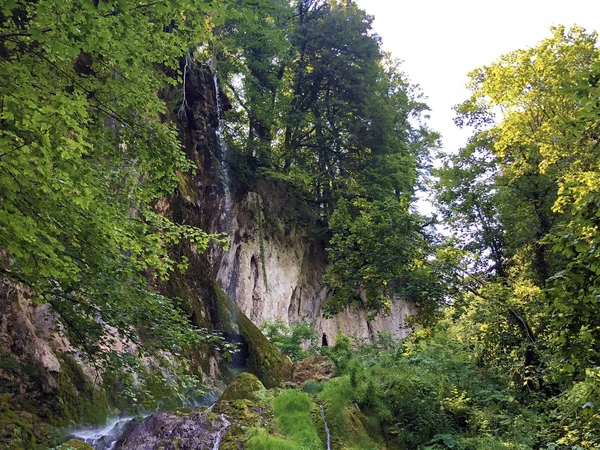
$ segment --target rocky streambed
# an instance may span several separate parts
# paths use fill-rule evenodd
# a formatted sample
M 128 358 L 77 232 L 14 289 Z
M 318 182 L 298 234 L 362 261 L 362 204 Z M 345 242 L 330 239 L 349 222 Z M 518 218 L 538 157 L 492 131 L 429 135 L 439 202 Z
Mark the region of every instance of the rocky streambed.
M 261 433 L 278 436 L 277 419 L 274 414 L 273 401 L 276 397 L 287 390 L 282 388 L 266 389 L 257 377 L 249 373 L 240 373 L 217 401 L 210 405 L 182 408 L 173 411 L 156 413 L 142 417 L 123 417 L 110 421 L 106 426 L 92 429 L 82 429 L 72 433 L 71 437 L 79 441 L 72 440 L 64 444 L 61 450 L 69 448 L 87 450 L 229 450 L 246 448 L 246 444 L 259 429 Z M 287 388 L 300 388 L 308 381 L 316 382 L 324 381 L 333 375 L 333 365 L 324 358 L 312 357 L 295 365 L 295 369 Z M 323 430 L 323 448 L 330 448 L 329 430 L 326 425 L 324 409 L 321 405 L 314 404 L 309 407 L 310 411 L 303 411 L 314 418 L 315 429 Z
M 262 384 L 255 376 L 248 373 L 241 373 L 229 386 L 218 401 L 210 405 L 182 408 L 168 412 L 161 412 L 141 417 L 124 417 L 112 420 L 106 426 L 79 430 L 71 433 L 73 439 L 62 445 L 59 449 L 104 450 L 182 450 L 239 449 L 246 439 L 245 435 L 249 427 L 267 426 L 272 421 L 272 413 L 268 405 L 268 392 Z

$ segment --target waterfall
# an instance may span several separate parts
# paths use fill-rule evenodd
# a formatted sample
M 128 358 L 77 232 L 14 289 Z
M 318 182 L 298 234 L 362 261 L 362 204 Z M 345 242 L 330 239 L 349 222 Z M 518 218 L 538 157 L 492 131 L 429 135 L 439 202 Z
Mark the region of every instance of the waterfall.
M 224 121 L 222 117 L 223 111 L 220 95 L 219 83 L 216 73 L 213 78 L 215 93 L 215 98 L 217 111 L 218 125 L 216 132 L 218 149 L 220 164 L 220 178 L 224 196 L 224 209 L 220 219 L 220 223 L 229 236 L 231 233 L 232 205 L 230 186 L 229 168 L 228 159 L 228 147 L 224 137 Z
M 325 406 L 321 405 L 321 416 L 323 420 L 327 438 L 327 450 L 331 450 L 331 437 L 329 428 L 326 419 L 325 414 L 324 407 Z
M 96 450 L 113 450 L 117 442 L 124 434 L 135 422 L 139 418 L 127 416 L 111 419 L 105 426 L 90 428 L 83 428 L 74 431 L 69 435 L 84 442 L 91 445 Z M 147 414 L 139 417 L 146 417 L 149 415 Z
M 213 450 L 219 450 L 219 449 L 222 439 L 226 432 L 228 428 L 231 424 L 224 415 L 225 414 L 221 414 L 222 426 L 217 435 L 213 448 Z

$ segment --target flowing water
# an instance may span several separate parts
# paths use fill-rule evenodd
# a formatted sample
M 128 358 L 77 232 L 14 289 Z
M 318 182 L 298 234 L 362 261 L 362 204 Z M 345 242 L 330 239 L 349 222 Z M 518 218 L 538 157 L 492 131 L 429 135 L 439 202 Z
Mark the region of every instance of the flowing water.
M 147 415 L 137 417 L 129 416 L 111 419 L 106 425 L 100 427 L 90 428 L 82 428 L 74 431 L 69 435 L 73 437 L 89 444 L 96 450 L 113 450 L 117 442 L 139 418 L 147 417 Z
M 217 435 L 213 448 L 213 450 L 219 450 L 219 449 L 222 439 L 228 428 L 231 424 L 223 414 L 221 414 L 222 426 Z
M 331 437 L 329 428 L 326 419 L 325 414 L 324 407 L 325 406 L 321 405 L 321 416 L 323 420 L 327 438 L 327 450 L 331 450 Z
M 220 177 L 223 191 L 224 203 L 223 213 L 221 217 L 221 224 L 228 235 L 232 234 L 231 233 L 232 205 L 229 170 L 228 157 L 229 150 L 224 137 L 224 121 L 222 117 L 223 113 L 223 109 L 219 93 L 220 92 L 219 83 L 217 76 L 213 74 L 213 78 L 215 93 L 215 99 L 217 111 L 218 125 L 216 132 L 218 149 L 220 164 Z
M 68 433 L 69 437 L 73 437 L 89 444 L 96 450 L 114 450 L 118 440 L 122 437 L 135 425 L 151 415 L 151 413 L 146 413 L 135 416 L 125 416 L 109 419 L 105 425 L 96 427 L 83 427 Z M 193 398 L 184 400 L 183 406 L 196 408 L 212 403 L 204 412 L 210 412 L 215 405 L 217 397 L 214 392 L 209 392 L 202 397 Z

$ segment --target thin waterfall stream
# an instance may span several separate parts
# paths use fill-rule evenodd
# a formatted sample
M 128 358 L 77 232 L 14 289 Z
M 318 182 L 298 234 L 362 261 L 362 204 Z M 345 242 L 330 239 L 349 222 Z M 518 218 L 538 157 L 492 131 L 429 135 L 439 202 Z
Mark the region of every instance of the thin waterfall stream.
M 155 413 L 145 413 L 137 415 L 116 417 L 108 420 L 105 425 L 94 427 L 84 427 L 76 429 L 68 433 L 68 436 L 78 439 L 92 446 L 94 450 L 114 450 L 118 441 L 133 427 L 142 422 Z M 216 397 L 214 393 L 210 393 L 200 399 L 186 399 L 183 403 L 182 407 L 200 408 L 204 406 L 209 405 L 203 412 L 205 414 L 210 413 L 215 405 Z M 227 423 L 225 428 L 231 424 Z
M 220 177 L 223 191 L 224 203 L 224 210 L 220 220 L 221 224 L 228 235 L 232 234 L 231 233 L 232 205 L 229 170 L 228 157 L 229 150 L 224 137 L 223 107 L 219 93 L 220 89 L 217 75 L 215 74 L 213 78 L 215 93 L 215 100 L 217 111 L 218 125 L 216 130 L 217 144 L 219 153 L 218 155 L 220 163 Z
M 213 448 L 213 450 L 219 450 L 222 439 L 231 423 L 227 419 L 224 414 L 221 414 L 221 416 L 222 426 L 217 435 Z
M 321 412 L 321 416 L 323 420 L 324 425 L 327 438 L 327 450 L 331 450 L 331 436 L 327 421 L 326 420 L 324 407 L 322 404 L 320 408 Z
M 70 435 L 75 438 L 80 440 L 92 446 L 96 450 L 113 450 L 117 442 L 130 427 L 138 420 L 149 416 L 149 413 L 141 416 L 129 416 L 114 418 L 108 421 L 106 425 L 92 428 L 83 428 L 73 431 Z

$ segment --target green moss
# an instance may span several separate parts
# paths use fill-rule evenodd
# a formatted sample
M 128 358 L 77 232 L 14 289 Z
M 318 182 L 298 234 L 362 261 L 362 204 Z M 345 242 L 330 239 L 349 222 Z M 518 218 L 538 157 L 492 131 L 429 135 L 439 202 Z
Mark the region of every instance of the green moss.
M 213 285 L 216 303 L 218 320 L 218 328 L 229 333 L 241 335 L 248 343 L 249 355 L 247 362 L 247 369 L 254 373 L 262 382 L 268 388 L 276 387 L 289 380 L 292 367 L 291 361 L 279 352 L 276 348 L 262 333 L 242 312 L 239 308 L 227 295 L 223 293 L 219 285 L 214 280 Z
M 86 443 L 76 439 L 72 439 L 55 448 L 57 449 L 54 450 L 93 450 L 92 446 Z
M 223 400 L 236 400 L 241 399 L 254 400 L 258 400 L 257 393 L 266 389 L 257 377 L 249 373 L 244 372 L 239 374 L 231 384 L 225 390 L 221 398 Z
M 318 429 L 321 423 L 318 406 L 314 404 L 309 395 L 294 389 L 287 389 L 280 392 L 272 401 L 274 419 L 270 423 L 274 423 L 275 427 L 267 427 L 251 430 L 251 436 L 244 448 L 258 450 L 279 449 L 302 450 L 319 450 L 323 448 L 324 437 L 320 436 Z
M 181 171 L 177 171 L 176 174 L 178 191 L 179 191 L 181 198 L 195 207 L 199 200 L 196 186 L 195 186 L 191 177 L 189 174 L 182 173 Z
M 57 416 L 53 418 L 52 422 L 57 425 L 61 425 L 72 421 L 78 423 L 83 423 L 95 425 L 105 423 L 106 421 L 109 408 L 108 398 L 104 390 L 94 387 L 86 377 L 81 368 L 73 358 L 69 354 L 64 354 L 59 357 L 61 364 L 61 370 L 58 377 L 58 391 L 57 395 L 58 405 L 58 411 Z
M 348 375 L 328 381 L 319 395 L 319 399 L 324 403 L 327 422 L 331 432 L 332 440 L 335 444 L 335 448 L 346 449 L 359 449 L 366 450 L 383 448 L 371 438 L 370 431 L 374 436 L 383 438 L 381 432 L 376 425 L 351 402 L 353 389 Z
M 293 389 L 283 391 L 273 400 L 273 408 L 275 417 L 278 425 L 278 429 L 282 434 L 299 443 L 306 449 L 321 449 L 321 440 L 317 431 L 313 413 L 317 411 L 318 407 L 313 403 L 309 395 L 303 392 Z
M 7 370 L 16 373 L 19 371 L 20 366 L 17 360 L 9 356 L 4 356 L 6 357 L 0 357 L 0 369 L 5 370 Z
M 0 398 L 0 450 L 19 450 L 48 449 L 46 443 L 50 442 L 55 436 L 55 432 L 51 426 L 41 420 L 37 415 L 27 412 L 12 409 L 20 406 L 14 402 L 12 395 L 2 395 Z
M 304 450 L 305 448 L 301 444 L 279 437 L 270 435 L 263 429 L 258 429 L 247 443 L 245 448 L 248 450 Z

